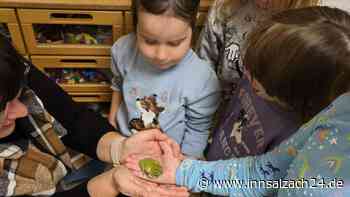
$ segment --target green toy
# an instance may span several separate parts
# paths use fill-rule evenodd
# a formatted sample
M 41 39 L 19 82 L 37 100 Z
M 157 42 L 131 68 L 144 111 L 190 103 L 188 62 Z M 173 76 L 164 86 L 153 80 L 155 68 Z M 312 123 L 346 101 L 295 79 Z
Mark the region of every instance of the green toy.
M 159 162 L 158 161 L 151 158 L 147 158 L 139 161 L 139 166 L 141 170 L 147 177 L 152 179 L 157 178 L 162 175 L 163 171 L 162 172 L 162 168 Z

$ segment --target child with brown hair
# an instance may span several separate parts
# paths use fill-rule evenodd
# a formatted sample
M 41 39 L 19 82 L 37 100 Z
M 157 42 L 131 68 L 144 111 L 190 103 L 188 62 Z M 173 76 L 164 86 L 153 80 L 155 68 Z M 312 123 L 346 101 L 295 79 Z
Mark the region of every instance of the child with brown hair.
M 110 123 L 117 127 L 122 134 L 126 136 L 152 128 L 159 128 L 180 145 L 181 152 L 189 157 L 202 158 L 204 149 L 207 145 L 209 130 L 212 125 L 213 116 L 219 103 L 220 91 L 219 82 L 215 73 L 207 62 L 200 59 L 191 48 L 193 30 L 194 28 L 199 4 L 199 0 L 132 0 L 134 19 L 135 31 L 119 39 L 112 48 L 112 64 L 111 68 L 114 75 L 112 82 L 113 95 L 111 109 L 109 117 Z M 114 175 L 113 169 L 91 180 L 88 187 L 91 196 L 116 196 L 118 188 L 114 186 Z M 117 155 L 114 163 L 119 163 Z M 111 152 L 114 156 L 119 154 Z
M 123 135 L 129 136 L 139 131 L 154 128 L 159 128 L 180 145 L 183 153 L 191 157 L 203 158 L 203 152 L 206 146 L 213 115 L 217 109 L 220 93 L 219 83 L 215 73 L 207 62 L 200 59 L 191 48 L 193 30 L 195 23 L 199 4 L 199 0 L 192 1 L 184 0 L 133 0 L 135 31 L 119 39 L 112 48 L 112 64 L 111 68 L 114 75 L 112 81 L 113 97 L 109 117 L 110 123 L 117 127 Z
M 250 82 L 244 74 L 244 68 L 241 57 L 245 52 L 244 50 L 249 32 L 267 18 L 276 12 L 290 8 L 305 7 L 312 5 L 319 4 L 318 0 L 238 0 L 216 0 L 209 13 L 208 19 L 199 39 L 197 48 L 197 52 L 200 57 L 208 61 L 214 66 L 224 91 L 224 101 L 220 109 L 220 125 L 215 128 L 213 134 L 213 143 L 209 146 L 207 160 L 213 160 L 261 154 L 276 146 L 290 135 L 296 131 L 296 126 L 297 118 L 295 114 L 287 110 L 274 107 L 268 102 L 262 99 L 261 94 L 257 94 L 252 87 Z

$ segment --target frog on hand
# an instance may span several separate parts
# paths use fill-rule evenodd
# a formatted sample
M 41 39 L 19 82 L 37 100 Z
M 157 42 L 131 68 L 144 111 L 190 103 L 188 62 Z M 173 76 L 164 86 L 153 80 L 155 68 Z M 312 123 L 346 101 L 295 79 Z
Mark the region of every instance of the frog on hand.
M 153 159 L 154 158 L 146 158 L 139 161 L 139 167 L 140 169 L 147 177 L 152 179 L 157 178 L 162 175 L 162 167 L 158 161 Z
M 154 156 L 140 155 L 130 155 L 126 160 L 125 166 L 131 170 L 134 175 L 141 178 L 157 183 L 166 184 L 176 184 L 176 176 L 175 178 L 177 168 L 185 157 L 182 155 L 177 153 L 168 143 L 164 142 L 158 142 L 162 150 L 163 154 L 158 156 L 152 155 Z

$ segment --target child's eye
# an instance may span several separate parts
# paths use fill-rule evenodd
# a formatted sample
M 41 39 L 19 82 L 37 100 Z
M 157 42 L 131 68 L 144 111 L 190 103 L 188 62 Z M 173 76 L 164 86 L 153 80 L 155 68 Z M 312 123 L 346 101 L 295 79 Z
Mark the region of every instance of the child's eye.
M 155 40 L 148 39 L 144 39 L 145 43 L 149 45 L 155 45 L 159 43 Z
M 182 42 L 183 41 L 179 41 L 175 42 L 169 42 L 168 45 L 174 47 L 175 47 L 179 46 Z
M 169 40 L 168 45 L 172 47 L 176 47 L 182 44 L 186 39 L 186 37 L 184 37 L 184 38 L 176 40 L 170 41 Z

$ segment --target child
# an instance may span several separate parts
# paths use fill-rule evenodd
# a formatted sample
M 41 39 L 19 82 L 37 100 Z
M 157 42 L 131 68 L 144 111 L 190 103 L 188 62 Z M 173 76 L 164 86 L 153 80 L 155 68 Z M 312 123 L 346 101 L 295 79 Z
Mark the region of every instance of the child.
M 152 181 L 171 184 L 176 181 L 177 185 L 187 186 L 191 191 L 204 191 L 219 195 L 234 196 L 344 196 L 350 196 L 350 174 L 348 168 L 350 164 L 350 104 L 350 15 L 340 9 L 325 7 L 310 7 L 299 9 L 289 10 L 273 16 L 252 33 L 245 57 L 245 64 L 249 66 L 249 76 L 255 89 L 259 91 L 265 99 L 273 101 L 275 105 L 295 111 L 299 115 L 301 128 L 291 137 L 282 143 L 272 151 L 259 156 L 209 162 L 199 161 L 188 159 L 182 161 L 177 157 L 173 157 L 172 149 L 161 142 L 165 154 L 160 159 L 163 169 L 163 176 Z M 137 162 L 141 157 L 132 157 L 127 165 L 139 176 L 144 177 L 138 169 Z M 229 185 L 220 185 L 225 179 Z
M 219 95 L 219 84 L 215 73 L 205 61 L 200 60 L 191 49 L 192 34 L 195 23 L 199 0 L 192 1 L 178 0 L 158 0 L 154 1 L 140 0 L 134 0 L 133 4 L 135 16 L 135 32 L 121 38 L 112 46 L 112 69 L 114 76 L 112 81 L 113 97 L 109 118 L 110 122 L 119 128 L 122 134 L 129 136 L 136 132 L 156 127 L 164 131 L 179 144 L 183 153 L 189 156 L 198 158 L 203 156 L 203 151 L 207 144 L 208 135 L 212 117 L 217 108 Z
M 243 157 L 249 155 L 256 155 L 264 153 L 270 150 L 292 134 L 297 130 L 298 117 L 291 111 L 272 105 L 269 101 L 265 101 L 260 95 L 255 93 L 248 78 L 243 75 L 244 69 L 241 59 L 246 43 L 248 33 L 274 12 L 291 8 L 303 7 L 319 3 L 314 0 L 273 0 L 269 1 L 263 0 L 248 0 L 244 1 L 234 0 L 216 0 L 209 13 L 208 20 L 198 42 L 197 51 L 200 57 L 210 62 L 215 68 L 223 87 L 224 101 L 219 111 L 220 124 L 214 129 L 212 142 L 208 149 L 207 159 L 211 160 L 226 159 L 234 157 Z
M 112 85 L 114 91 L 109 119 L 111 123 L 118 127 L 122 134 L 129 136 L 136 132 L 155 127 L 160 129 L 181 145 L 181 151 L 188 157 L 203 158 L 203 151 L 207 144 L 209 130 L 212 124 L 212 117 L 218 105 L 220 89 L 218 79 L 208 63 L 198 58 L 191 48 L 192 35 L 198 8 L 199 0 L 152 0 L 133 0 L 135 32 L 121 38 L 112 46 L 112 70 L 114 74 Z M 113 185 L 113 172 L 109 171 L 97 177 L 88 184 L 89 191 L 91 195 L 115 196 L 118 192 L 115 188 L 107 185 Z
M 209 12 L 206 24 L 197 43 L 196 50 L 197 54 L 203 59 L 207 60 L 215 69 L 224 91 L 224 100 L 230 100 L 231 96 L 236 88 L 238 83 L 243 75 L 244 69 L 243 70 L 242 58 L 244 54 L 244 47 L 248 33 L 263 20 L 275 12 L 291 8 L 299 8 L 314 5 L 318 5 L 318 0 L 242 0 L 216 0 L 213 4 Z

